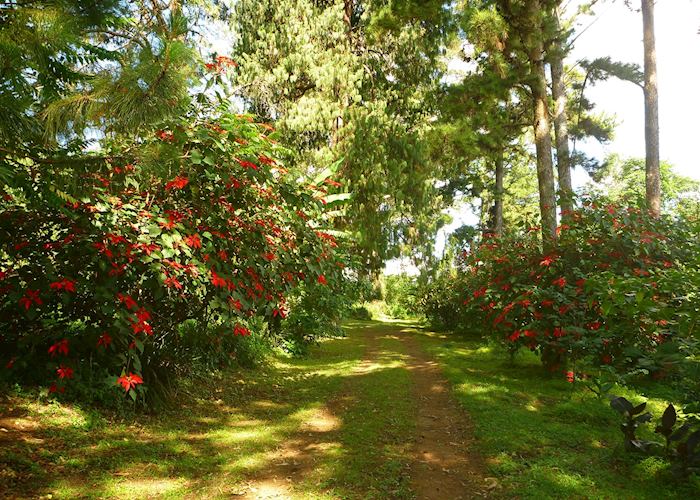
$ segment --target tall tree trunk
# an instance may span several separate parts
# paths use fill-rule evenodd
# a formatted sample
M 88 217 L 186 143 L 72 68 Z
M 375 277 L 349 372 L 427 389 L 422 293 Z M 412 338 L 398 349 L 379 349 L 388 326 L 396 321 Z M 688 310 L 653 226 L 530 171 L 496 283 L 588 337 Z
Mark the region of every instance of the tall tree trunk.
M 338 142 L 339 131 L 344 125 L 343 115 L 349 104 L 349 101 L 346 95 L 340 97 L 342 104 L 338 116 L 334 117 L 331 136 L 329 140 L 329 148 L 334 149 Z M 346 32 L 349 50 L 352 50 L 353 41 L 352 32 L 353 0 L 344 0 L 343 21 L 346 26 Z
M 560 198 L 559 205 L 563 212 L 571 212 L 573 208 L 573 192 L 571 178 L 571 165 L 569 145 L 568 118 L 566 109 L 567 103 L 564 80 L 563 50 L 562 41 L 559 37 L 561 30 L 558 7 L 554 7 L 552 17 L 557 36 L 548 55 L 550 64 L 552 83 L 552 95 L 554 102 L 554 123 L 557 157 L 557 166 Z
M 643 33 L 644 53 L 644 65 L 645 125 L 646 167 L 646 202 L 651 214 L 656 217 L 660 216 L 661 206 L 659 134 L 658 97 L 656 60 L 655 35 L 654 30 L 654 0 L 642 0 Z
M 491 220 L 490 214 L 491 210 L 488 208 L 489 204 L 485 198 L 485 194 L 480 197 L 479 218 L 479 226 L 481 229 L 483 234 L 487 234 L 492 231 L 491 224 Z
M 504 167 L 503 154 L 501 151 L 495 161 L 495 195 L 493 221 L 493 231 L 495 235 L 502 236 L 504 223 L 503 220 L 503 204 L 504 190 L 503 186 L 504 172 Z
M 529 16 L 533 23 L 529 52 L 530 65 L 532 74 L 530 86 L 532 94 L 534 111 L 533 116 L 533 124 L 536 148 L 540 211 L 541 215 L 543 245 L 545 249 L 550 249 L 556 245 L 556 202 L 554 182 L 552 153 L 551 128 L 549 116 L 547 86 L 545 69 L 542 22 L 540 17 L 541 9 L 539 0 L 528 0 Z
M 344 0 L 344 4 L 343 19 L 346 25 L 349 37 L 351 36 L 352 30 L 352 26 L 353 4 L 353 0 Z

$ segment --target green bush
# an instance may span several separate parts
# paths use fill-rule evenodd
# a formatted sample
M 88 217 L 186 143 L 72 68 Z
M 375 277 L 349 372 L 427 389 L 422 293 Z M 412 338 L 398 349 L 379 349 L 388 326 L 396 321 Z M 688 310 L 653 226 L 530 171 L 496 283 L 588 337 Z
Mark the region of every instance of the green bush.
M 391 275 L 383 277 L 384 300 L 386 304 L 386 310 L 388 315 L 395 318 L 405 319 L 414 318 L 420 315 L 421 311 L 419 306 L 418 297 L 418 286 L 416 278 L 405 274 L 399 275 Z
M 359 320 L 368 321 L 373 319 L 372 315 L 366 306 L 362 305 L 357 305 L 352 307 L 348 315 L 349 318 Z
M 462 286 L 462 277 L 454 270 L 449 270 L 438 275 L 432 280 L 422 286 L 420 292 L 419 307 L 431 327 L 437 330 L 448 330 L 463 333 L 476 331 L 483 332 L 482 322 L 465 321 L 462 305 L 458 300 L 459 294 L 457 288 Z
M 638 209 L 621 207 L 598 200 L 585 200 L 583 208 L 565 216 L 558 229 L 559 237 L 557 250 L 542 253 L 538 232 L 506 235 L 502 238 L 487 238 L 472 252 L 461 255 L 457 269 L 438 278 L 426 288 L 421 302 L 427 317 L 437 325 L 464 331 L 480 328 L 514 354 L 522 348 L 538 352 L 544 366 L 552 372 L 564 373 L 570 381 L 579 376 L 575 371 L 583 366 L 612 366 L 622 373 L 650 374 L 656 378 L 670 377 L 696 349 L 695 335 L 700 317 L 697 298 L 700 294 L 700 249 L 697 245 L 699 230 L 692 222 L 666 217 L 655 219 Z
M 300 312 L 304 308 L 338 314 L 324 289 L 344 280 L 335 237 L 318 230 L 326 206 L 319 198 L 324 194 L 281 165 L 286 152 L 268 136 L 270 128 L 245 116 L 195 107 L 187 115 L 163 124 L 163 128 L 139 140 L 138 144 L 112 144 L 105 154 L 113 160 L 93 163 L 89 156 L 80 161 L 69 159 L 39 177 L 17 168 L 16 176 L 25 189 L 4 189 L 0 202 L 0 357 L 3 377 L 27 383 L 47 384 L 52 392 L 68 391 L 72 386 L 107 381 L 132 398 L 145 397 L 147 384 L 170 385 L 167 375 L 201 362 L 213 364 L 237 342 L 230 337 L 256 335 L 257 322 L 277 321 L 291 301 L 313 289 L 319 298 L 306 298 L 294 312 L 289 330 L 306 341 L 316 334 L 327 334 L 326 319 Z M 69 183 L 75 174 L 82 180 L 77 186 Z M 57 184 L 66 190 L 56 195 Z

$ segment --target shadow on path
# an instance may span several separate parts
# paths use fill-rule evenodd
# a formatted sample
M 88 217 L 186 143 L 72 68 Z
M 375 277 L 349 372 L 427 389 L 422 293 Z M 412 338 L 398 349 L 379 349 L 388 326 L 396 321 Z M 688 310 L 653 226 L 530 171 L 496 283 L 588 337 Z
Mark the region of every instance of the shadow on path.
M 482 457 L 474 452 L 469 419 L 453 398 L 437 364 L 421 348 L 409 324 L 357 322 L 349 324 L 349 337 L 326 341 L 307 358 L 277 360 L 272 366 L 251 372 L 234 372 L 204 382 L 198 393 L 184 396 L 178 409 L 155 416 L 136 416 L 133 423 L 110 420 L 68 405 L 48 404 L 8 399 L 0 404 L 0 498 L 35 498 L 49 494 L 56 498 L 139 498 L 163 496 L 197 498 L 393 498 L 454 499 L 487 496 Z

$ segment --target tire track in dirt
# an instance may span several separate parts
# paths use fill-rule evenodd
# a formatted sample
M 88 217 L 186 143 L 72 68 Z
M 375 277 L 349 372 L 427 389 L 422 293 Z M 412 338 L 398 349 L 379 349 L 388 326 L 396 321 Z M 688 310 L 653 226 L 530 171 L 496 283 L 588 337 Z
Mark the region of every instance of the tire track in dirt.
M 270 463 L 264 470 L 251 475 L 245 485 L 244 492 L 237 497 L 249 500 L 274 499 L 278 500 L 292 498 L 299 495 L 294 493 L 293 484 L 299 484 L 312 471 L 324 454 L 340 446 L 339 432 L 343 422 L 340 417 L 354 401 L 356 396 L 350 380 L 343 384 L 342 390 L 323 406 L 315 410 L 313 416 L 304 422 L 298 431 L 285 440 L 284 444 L 268 456 Z M 378 337 L 382 333 L 371 327 L 363 331 L 366 344 L 361 362 L 352 370 L 352 375 L 362 375 L 370 372 L 380 353 Z
M 414 383 L 412 396 L 416 403 L 416 435 L 412 452 L 411 483 L 418 499 L 452 500 L 491 496 L 494 485 L 486 478 L 483 458 L 475 450 L 475 441 L 469 417 L 451 394 L 449 384 L 444 378 L 437 362 L 425 352 L 409 329 L 404 329 L 395 334 L 403 341 L 408 357 L 405 367 L 413 373 Z

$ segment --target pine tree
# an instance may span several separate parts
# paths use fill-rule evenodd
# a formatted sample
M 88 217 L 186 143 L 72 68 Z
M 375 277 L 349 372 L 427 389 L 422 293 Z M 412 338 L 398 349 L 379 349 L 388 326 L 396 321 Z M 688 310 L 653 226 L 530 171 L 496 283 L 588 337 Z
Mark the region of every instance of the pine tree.
M 557 167 L 559 186 L 559 204 L 563 212 L 570 213 L 573 209 L 573 191 L 571 179 L 571 161 L 569 145 L 569 140 L 566 85 L 564 79 L 564 62 L 566 34 L 561 27 L 559 5 L 553 5 L 550 16 L 555 35 L 548 49 L 548 55 L 552 85 L 552 98 L 554 102 L 554 111 L 553 116 L 557 156 Z
M 658 93 L 657 82 L 656 57 L 654 22 L 654 0 L 641 0 L 641 6 L 643 21 L 644 57 L 644 86 L 645 108 L 645 135 L 646 157 L 646 199 L 647 207 L 654 216 L 659 216 L 661 208 L 661 187 L 659 141 Z
M 364 267 L 376 273 L 386 259 L 397 256 L 409 248 L 417 248 L 420 256 L 429 255 L 440 201 L 433 194 L 434 171 L 428 160 L 425 136 L 432 113 L 431 94 L 439 81 L 439 42 L 444 33 L 442 2 L 403 2 L 282 0 L 242 0 L 236 5 L 233 23 L 237 41 L 233 54 L 239 64 L 237 81 L 247 108 L 273 122 L 285 140 L 293 145 L 298 163 L 315 170 L 340 160 L 338 174 L 353 197 L 339 228 L 350 231 Z

